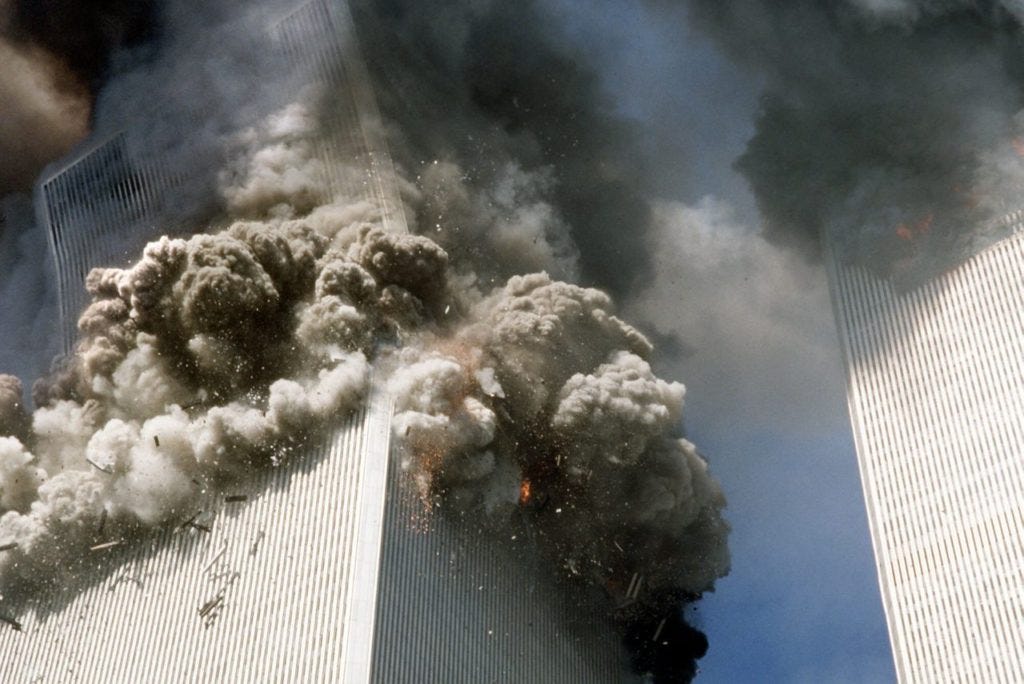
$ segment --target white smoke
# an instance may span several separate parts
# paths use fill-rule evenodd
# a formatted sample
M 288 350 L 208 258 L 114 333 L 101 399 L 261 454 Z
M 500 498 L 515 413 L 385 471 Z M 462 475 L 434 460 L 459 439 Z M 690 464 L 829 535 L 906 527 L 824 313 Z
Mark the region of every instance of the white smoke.
M 38 387 L 30 431 L 18 428 L 20 387 L 6 381 L 5 436 L 0 542 L 18 545 L 0 557 L 0 594 L 51 579 L 54 568 L 71 568 L 91 545 L 132 538 L 188 518 L 205 492 L 222 491 L 287 458 L 289 447 L 310 440 L 358 407 L 366 392 L 371 366 L 386 377 L 396 401 L 395 429 L 404 464 L 417 480 L 424 500 L 465 511 L 479 509 L 498 525 L 519 507 L 545 501 L 532 515 L 548 540 L 545 551 L 563 572 L 605 585 L 642 572 L 651 593 L 680 589 L 692 595 L 708 590 L 728 568 L 722 494 L 691 444 L 673 436 L 681 419 L 683 387 L 655 378 L 645 358 L 652 348 L 643 335 L 616 316 L 608 295 L 537 274 L 513 277 L 493 290 L 426 237 L 382 232 L 372 202 L 310 206 L 309 183 L 275 182 L 282 154 L 299 162 L 317 151 L 299 105 L 289 107 L 252 132 L 251 152 L 233 172 L 222 174 L 224 196 L 248 219 L 187 239 L 162 238 L 146 247 L 141 261 L 126 269 L 94 269 L 87 280 L 92 302 L 80 318 L 80 344 L 62 371 Z M 531 247 L 525 252 L 548 264 L 552 252 Z
M 607 293 L 565 282 L 597 268 L 621 246 L 631 263 L 615 273 L 618 286 L 627 288 L 647 248 L 628 229 L 649 219 L 648 208 L 616 155 L 602 155 L 599 144 L 618 129 L 586 111 L 576 125 L 581 135 L 551 136 L 560 119 L 538 116 L 538 136 L 502 132 L 463 101 L 459 117 L 490 141 L 416 159 L 431 146 L 416 137 L 418 123 L 400 117 L 387 121 L 400 166 L 398 186 L 409 220 L 423 235 L 385 233 L 385 208 L 374 201 L 333 194 L 328 177 L 352 171 L 320 154 L 333 117 L 331 94 L 310 90 L 262 121 L 250 116 L 270 95 L 245 103 L 266 64 L 267 54 L 246 63 L 253 48 L 242 37 L 266 17 L 259 7 L 242 19 L 217 15 L 218 4 L 193 16 L 170 2 L 168 21 L 193 26 L 212 18 L 201 45 L 169 38 L 162 49 L 182 58 L 145 62 L 111 84 L 99 100 L 100 127 L 118 127 L 128 112 L 149 122 L 130 135 L 130 152 L 166 161 L 184 217 L 202 203 L 203 234 L 153 241 L 131 267 L 95 269 L 86 282 L 92 301 L 79 320 L 80 339 L 72 358 L 36 388 L 31 427 L 10 428 L 0 523 L 0 546 L 15 544 L 0 556 L 0 593 L 11 606 L 51 580 L 74 582 L 91 545 L 130 542 L 189 519 L 203 496 L 232 489 L 262 469 L 271 468 L 361 406 L 371 376 L 387 383 L 396 399 L 395 441 L 429 511 L 477 513 L 495 528 L 514 515 L 529 518 L 542 532 L 542 551 L 563 576 L 608 594 L 615 617 L 676 616 L 678 604 L 707 590 L 728 570 L 724 497 L 693 445 L 678 436 L 684 388 L 656 377 L 649 366 L 651 343 L 617 316 Z M 583 254 L 573 236 L 592 226 L 609 246 Z M 167 103 L 148 92 L 150 83 L 179 83 L 187 90 Z M 591 107 L 592 88 L 581 78 L 563 100 Z M 463 19 L 509 19 L 497 3 Z M 645 589 L 621 606 L 630 577 L 642 576 Z M 540 87 L 529 97 L 546 102 L 547 83 L 530 77 Z M 203 58 L 220 39 L 221 60 Z M 699 639 L 680 658 L 700 657 Z M 437 97 L 432 92 L 414 102 L 417 108 Z M 567 186 L 566 175 L 579 175 L 580 185 Z M 183 58 L 194 46 L 200 61 Z M 548 153 L 545 138 L 562 149 Z

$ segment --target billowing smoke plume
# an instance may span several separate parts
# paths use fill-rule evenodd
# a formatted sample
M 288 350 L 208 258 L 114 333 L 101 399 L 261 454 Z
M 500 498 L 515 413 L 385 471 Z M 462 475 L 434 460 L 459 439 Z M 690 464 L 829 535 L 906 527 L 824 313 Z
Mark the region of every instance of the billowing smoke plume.
M 996 0 L 932 2 L 925 0 L 823 2 L 818 0 L 798 0 L 794 2 L 688 0 L 694 22 L 715 36 L 728 51 L 764 77 L 765 89 L 753 139 L 736 165 L 751 183 L 765 219 L 768 237 L 780 242 L 815 247 L 822 230 L 831 229 L 845 257 L 898 276 L 924 275 L 942 266 L 946 258 L 962 258 L 999 232 L 998 218 L 1021 207 L 1020 192 L 1024 178 L 1024 38 L 1020 3 Z
M 98 130 L 138 116 L 148 123 L 132 133 L 179 183 L 183 219 L 205 193 L 206 234 L 154 241 L 132 267 L 93 270 L 87 281 L 92 303 L 81 316 L 77 352 L 33 392 L 38 409 L 28 418 L 16 404 L 14 382 L 3 395 L 0 545 L 17 544 L 0 555 L 0 593 L 9 607 L 54 579 L 72 581 L 93 546 L 140 537 L 190 518 L 201 496 L 226 489 L 282 462 L 361 405 L 372 374 L 396 396 L 395 437 L 404 462 L 429 510 L 486 520 L 497 529 L 514 513 L 535 522 L 542 553 L 562 576 L 605 597 L 640 670 L 663 680 L 690 677 L 707 641 L 683 621 L 680 606 L 705 592 L 729 569 L 722 494 L 693 445 L 679 437 L 684 388 L 656 377 L 648 364 L 652 346 L 642 334 L 616 317 L 607 294 L 564 281 L 579 279 L 625 293 L 643 276 L 648 242 L 637 238 L 651 219 L 640 170 L 628 160 L 628 130 L 607 114 L 592 75 L 557 45 L 557 35 L 534 4 L 446 3 L 427 8 L 411 3 L 363 2 L 354 9 L 383 112 L 383 127 L 394 154 L 407 218 L 421 236 L 384 233 L 382 206 L 333 196 L 318 145 L 334 123 L 332 92 L 288 93 L 297 102 L 257 121 L 251 88 L 274 55 L 251 56 L 260 8 L 240 19 L 216 2 L 198 18 L 172 2 L 162 7 L 165 59 L 149 59 L 111 83 L 100 97 Z M 201 28 L 206 37 L 188 40 L 189 30 Z
M 0 593 L 9 598 L 55 578 L 70 582 L 91 547 L 187 519 L 207 490 L 222 490 L 262 469 L 285 462 L 290 452 L 351 412 L 367 392 L 371 363 L 385 376 L 396 399 L 395 430 L 405 461 L 427 505 L 488 516 L 497 527 L 524 506 L 540 531 L 542 549 L 566 576 L 605 588 L 616 600 L 639 599 L 624 615 L 648 620 L 653 611 L 675 625 L 679 599 L 700 595 L 728 570 L 722 495 L 693 446 L 673 435 L 681 419 L 683 386 L 654 377 L 646 358 L 652 347 L 642 335 L 614 315 L 607 295 L 552 279 L 543 273 L 514 277 L 492 293 L 481 292 L 451 271 L 446 252 L 425 237 L 387 233 L 366 225 L 373 217 L 350 208 L 348 221 L 322 218 L 330 207 L 320 207 L 321 218 L 236 222 L 219 233 L 151 243 L 140 261 L 128 269 L 95 269 L 87 280 L 93 301 L 78 322 L 83 338 L 65 371 L 38 388 L 30 432 L 16 381 L 3 381 L 0 539 L 9 548 L 0 559 Z

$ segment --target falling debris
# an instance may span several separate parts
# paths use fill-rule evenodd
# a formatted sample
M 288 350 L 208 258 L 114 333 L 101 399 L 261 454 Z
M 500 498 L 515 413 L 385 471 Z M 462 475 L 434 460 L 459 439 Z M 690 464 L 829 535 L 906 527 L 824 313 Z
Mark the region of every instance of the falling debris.
M 258 550 L 261 543 L 265 536 L 265 532 L 261 529 L 256 536 L 251 546 L 250 551 L 250 556 L 255 556 Z
M 0 546 L 0 552 L 12 550 L 17 548 L 17 543 L 8 543 Z
M 107 468 L 102 467 L 89 458 L 87 456 L 86 461 L 96 469 L 106 474 L 113 474 L 113 471 Z
M 95 545 L 90 547 L 89 551 L 98 551 L 107 549 L 112 548 L 118 546 L 124 542 L 121 540 L 115 540 L 113 541 L 107 542 Z
M 204 618 L 221 605 L 223 598 L 223 594 L 219 594 L 202 605 L 199 610 L 199 616 Z
M 197 522 L 197 520 L 204 511 L 200 510 L 190 518 L 178 526 L 178 530 L 182 530 L 188 528 L 196 529 L 205 533 L 211 533 L 211 528 L 207 525 Z
M 643 576 L 638 573 L 634 573 L 626 590 L 619 603 L 620 608 L 628 606 L 636 602 L 639 597 L 641 588 L 644 580 Z
M 662 618 L 657 627 L 651 639 L 652 642 L 657 642 L 663 631 L 667 621 L 667 618 Z
M 0 620 L 7 624 L 15 631 L 22 631 L 22 627 L 21 623 L 17 620 L 11 617 L 4 615 L 0 615 Z
M 248 497 L 247 495 L 229 495 L 224 498 L 226 503 L 234 503 L 243 502 L 247 501 Z
M 498 541 L 506 538 L 511 520 L 533 525 L 548 569 L 582 585 L 635 570 L 633 600 L 651 602 L 652 587 L 680 589 L 676 596 L 694 596 L 708 589 L 728 568 L 722 494 L 692 446 L 680 438 L 683 386 L 656 378 L 649 365 L 651 346 L 641 333 L 619 318 L 608 294 L 562 281 L 584 273 L 593 282 L 594 261 L 578 264 L 579 249 L 633 255 L 646 248 L 622 220 L 646 221 L 648 211 L 640 195 L 616 189 L 630 179 L 604 156 L 574 150 L 601 142 L 607 128 L 588 114 L 578 136 L 544 135 L 537 140 L 574 140 L 573 146 L 548 152 L 517 134 L 502 143 L 502 126 L 485 137 L 498 143 L 476 169 L 455 148 L 451 159 L 439 158 L 408 184 L 409 222 L 439 237 L 389 233 L 374 202 L 335 205 L 313 178 L 324 176 L 318 159 L 321 102 L 297 102 L 246 132 L 238 144 L 245 149 L 217 176 L 224 214 L 188 238 L 165 237 L 148 245 L 134 266 L 93 270 L 85 283 L 92 300 L 79 321 L 81 335 L 72 358 L 38 386 L 35 414 L 22 442 L 5 446 L 16 455 L 16 488 L 0 519 L 0 533 L 27 551 L 0 557 L 0 592 L 47 572 L 54 559 L 71 562 L 99 524 L 106 536 L 156 537 L 213 496 L 230 503 L 255 482 L 360 409 L 373 382 L 388 385 L 396 403 L 394 440 L 423 500 L 423 515 L 484 521 Z M 571 206 L 615 206 L 614 217 L 588 210 L 576 229 L 555 200 L 568 191 Z M 584 180 L 567 184 L 554 165 L 573 154 Z M 260 166 L 286 149 L 289 183 L 278 182 L 281 171 Z M 517 98 L 516 117 L 545 101 L 551 91 Z M 635 536 L 628 555 L 611 542 L 626 529 Z M 570 233 L 578 228 L 605 237 L 574 245 Z M 180 525 L 209 534 L 198 512 Z M 204 619 L 225 600 L 219 594 L 199 608 Z M 473 90 L 472 101 L 487 101 L 493 89 Z M 265 537 L 261 530 L 250 546 L 254 556 Z M 624 267 L 613 274 L 620 285 L 630 277 Z M 573 62 L 542 57 L 541 65 Z
M 203 570 L 204 574 L 209 572 L 211 568 L 215 565 L 218 560 L 223 557 L 227 550 L 227 544 L 225 543 L 221 548 L 206 565 Z
M 191 526 L 194 522 L 203 512 L 200 510 L 187 520 L 180 524 L 178 530 L 185 529 L 185 528 Z

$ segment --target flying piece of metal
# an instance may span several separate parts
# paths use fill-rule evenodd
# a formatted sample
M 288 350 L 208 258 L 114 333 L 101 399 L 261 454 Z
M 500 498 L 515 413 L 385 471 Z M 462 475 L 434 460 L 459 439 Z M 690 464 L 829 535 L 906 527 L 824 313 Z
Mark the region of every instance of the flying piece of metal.
M 20 622 L 13 618 L 5 615 L 0 615 L 0 620 L 9 625 L 13 630 L 18 631 L 22 631 L 22 626 Z

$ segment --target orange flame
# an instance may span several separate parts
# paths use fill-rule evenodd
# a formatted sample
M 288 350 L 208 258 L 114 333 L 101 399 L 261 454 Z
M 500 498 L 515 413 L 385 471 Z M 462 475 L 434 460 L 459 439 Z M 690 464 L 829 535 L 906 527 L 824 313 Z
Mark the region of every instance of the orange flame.
M 527 479 L 523 479 L 520 485 L 519 492 L 519 505 L 525 505 L 531 500 L 531 482 Z

